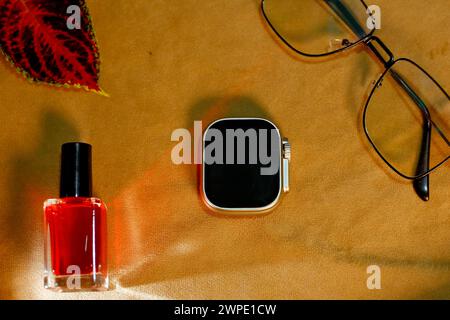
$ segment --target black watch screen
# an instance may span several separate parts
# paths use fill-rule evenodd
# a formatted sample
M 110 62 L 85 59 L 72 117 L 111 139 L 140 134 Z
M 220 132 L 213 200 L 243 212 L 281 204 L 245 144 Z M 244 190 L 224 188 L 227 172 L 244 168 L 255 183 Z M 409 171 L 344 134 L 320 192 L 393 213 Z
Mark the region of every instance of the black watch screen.
M 272 207 L 277 201 L 281 192 L 281 139 L 279 131 L 275 125 L 268 120 L 252 118 L 231 118 L 218 120 L 210 125 L 205 131 L 203 137 L 203 191 L 206 202 L 214 208 L 227 210 L 240 210 L 244 209 L 263 210 Z

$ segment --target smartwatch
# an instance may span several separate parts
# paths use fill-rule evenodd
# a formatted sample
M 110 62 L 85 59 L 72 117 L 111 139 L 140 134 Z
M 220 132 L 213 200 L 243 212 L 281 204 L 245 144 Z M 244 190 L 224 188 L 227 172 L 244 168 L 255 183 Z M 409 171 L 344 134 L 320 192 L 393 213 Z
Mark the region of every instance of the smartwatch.
M 253 214 L 264 213 L 274 208 L 279 202 L 282 194 L 289 191 L 289 165 L 291 154 L 290 145 L 287 138 L 282 138 L 279 130 L 271 121 L 260 118 L 223 118 L 210 124 L 203 133 L 201 178 L 200 189 L 201 196 L 208 208 L 216 212 L 232 214 L 246 213 Z

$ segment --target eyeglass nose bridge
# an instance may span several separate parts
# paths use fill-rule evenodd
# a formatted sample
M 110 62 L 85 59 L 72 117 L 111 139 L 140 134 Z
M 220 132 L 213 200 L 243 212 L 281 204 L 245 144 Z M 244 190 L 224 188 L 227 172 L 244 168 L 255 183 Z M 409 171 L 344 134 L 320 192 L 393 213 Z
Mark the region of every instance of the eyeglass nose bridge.
M 395 62 L 393 53 L 391 51 L 382 40 L 375 36 L 370 36 L 364 41 L 365 43 L 376 56 L 384 65 L 386 68 L 390 68 L 394 63 Z M 387 60 L 381 51 L 375 46 L 375 42 L 384 52 L 386 56 L 387 54 L 388 59 Z

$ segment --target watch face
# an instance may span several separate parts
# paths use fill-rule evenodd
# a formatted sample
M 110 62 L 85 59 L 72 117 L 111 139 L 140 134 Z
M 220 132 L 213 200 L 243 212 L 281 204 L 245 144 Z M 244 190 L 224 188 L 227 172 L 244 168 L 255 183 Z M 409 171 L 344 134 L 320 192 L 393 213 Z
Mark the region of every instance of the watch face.
M 207 128 L 203 136 L 203 188 L 204 198 L 208 205 L 216 209 L 239 211 L 260 211 L 268 209 L 275 205 L 281 193 L 281 139 L 279 131 L 275 125 L 265 119 L 243 118 L 217 120 Z

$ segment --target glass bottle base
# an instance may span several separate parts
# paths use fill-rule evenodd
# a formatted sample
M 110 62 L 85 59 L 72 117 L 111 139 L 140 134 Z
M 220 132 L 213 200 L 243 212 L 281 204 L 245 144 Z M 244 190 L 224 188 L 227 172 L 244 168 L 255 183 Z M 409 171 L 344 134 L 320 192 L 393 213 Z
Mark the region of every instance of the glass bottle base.
M 98 274 L 80 275 L 76 276 L 72 275 L 59 276 L 47 275 L 44 276 L 44 288 L 57 292 L 68 292 L 91 291 L 105 291 L 109 290 L 109 279 L 107 275 L 106 277 L 100 273 Z

